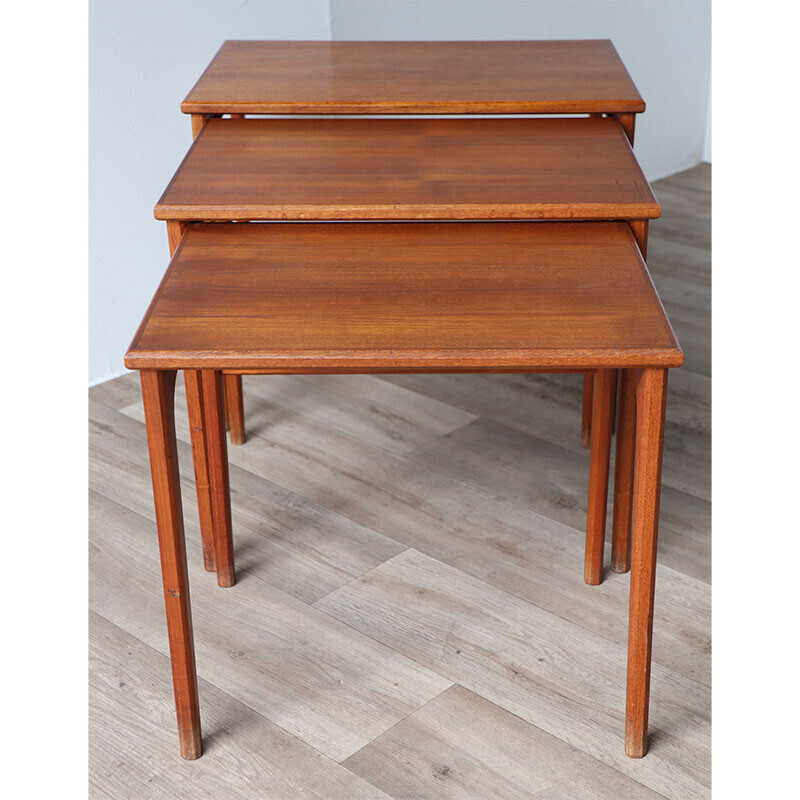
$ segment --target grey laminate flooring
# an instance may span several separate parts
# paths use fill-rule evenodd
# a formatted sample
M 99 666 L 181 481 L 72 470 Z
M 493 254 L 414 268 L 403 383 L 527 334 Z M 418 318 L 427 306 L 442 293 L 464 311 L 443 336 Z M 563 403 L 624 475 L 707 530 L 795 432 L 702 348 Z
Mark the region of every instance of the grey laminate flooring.
M 670 375 L 654 644 L 650 754 L 632 761 L 623 752 L 628 576 L 608 572 L 602 587 L 584 586 L 582 568 L 588 453 L 579 446 L 581 377 L 496 375 L 245 377 L 248 444 L 229 448 L 238 584 L 221 590 L 203 569 L 183 390 L 179 387 L 177 416 L 205 754 L 196 762 L 183 762 L 178 752 L 142 406 L 135 374 L 91 389 L 90 778 L 93 796 L 119 798 L 451 798 L 463 798 L 707 798 L 710 772 L 710 167 L 704 165 L 655 183 L 664 218 L 651 224 L 649 267 L 686 355 L 686 366 Z

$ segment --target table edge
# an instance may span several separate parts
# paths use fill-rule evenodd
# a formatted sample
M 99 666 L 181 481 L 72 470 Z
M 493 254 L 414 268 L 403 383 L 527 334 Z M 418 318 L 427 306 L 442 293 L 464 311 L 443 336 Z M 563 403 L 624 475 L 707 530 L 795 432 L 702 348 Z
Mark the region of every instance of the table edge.
M 541 114 L 560 113 L 567 114 L 600 113 L 643 113 L 647 107 L 642 99 L 559 101 L 425 101 L 329 101 L 245 101 L 191 100 L 187 97 L 181 104 L 180 109 L 184 114 L 215 114 L 236 113 L 272 115 L 277 114 L 405 114 Z
M 160 221 L 177 220 L 185 222 L 206 221 L 219 221 L 314 220 L 318 221 L 369 220 L 450 220 L 467 221 L 490 220 L 560 220 L 565 221 L 658 219 L 661 215 L 661 209 L 657 202 L 643 202 L 623 204 L 586 203 L 574 204 L 551 203 L 481 204 L 445 204 L 327 205 L 306 204 L 300 205 L 179 205 L 159 203 L 154 207 L 154 217 Z
M 684 362 L 684 354 L 678 347 L 651 349 L 619 349 L 600 352 L 596 350 L 460 350 L 433 352 L 372 350 L 331 352 L 327 351 L 307 351 L 301 355 L 295 354 L 268 353 L 231 355 L 210 351 L 185 352 L 179 355 L 169 351 L 127 351 L 124 362 L 128 369 L 209 369 L 302 374 L 349 372 L 436 371 L 533 371 L 537 369 L 579 371 L 597 368 L 613 368 L 680 367 Z

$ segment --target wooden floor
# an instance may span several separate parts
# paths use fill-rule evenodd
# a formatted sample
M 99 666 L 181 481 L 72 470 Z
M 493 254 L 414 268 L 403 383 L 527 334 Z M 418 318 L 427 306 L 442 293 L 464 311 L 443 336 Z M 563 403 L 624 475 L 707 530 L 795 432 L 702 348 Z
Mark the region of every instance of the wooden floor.
M 642 761 L 625 758 L 623 745 L 628 577 L 607 571 L 604 584 L 591 588 L 582 582 L 588 453 L 579 446 L 582 377 L 506 375 L 245 377 L 248 444 L 229 448 L 238 584 L 223 590 L 203 568 L 183 388 L 179 386 L 177 417 L 205 755 L 192 763 L 179 759 L 143 414 L 137 377 L 129 375 L 90 389 L 91 648 L 90 795 L 99 798 L 339 798 L 568 799 L 709 797 L 710 764 L 710 169 L 707 164 L 654 184 L 664 218 L 651 224 L 649 265 L 687 359 L 685 367 L 670 373 L 654 641 L 650 753 Z

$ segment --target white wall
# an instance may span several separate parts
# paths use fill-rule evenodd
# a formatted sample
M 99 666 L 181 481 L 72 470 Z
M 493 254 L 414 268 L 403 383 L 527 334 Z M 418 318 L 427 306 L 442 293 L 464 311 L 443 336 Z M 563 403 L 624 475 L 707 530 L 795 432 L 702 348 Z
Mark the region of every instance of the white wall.
M 706 126 L 705 129 L 702 153 L 702 161 L 711 163 L 712 158 L 712 83 L 709 79 Z
M 637 119 L 636 152 L 645 173 L 651 181 L 696 165 L 702 158 L 710 68 L 710 0 L 376 0 L 332 0 L 332 38 L 342 40 L 383 39 L 545 39 L 600 38 L 612 40 L 648 107 Z
M 152 209 L 191 142 L 190 118 L 180 112 L 179 104 L 223 41 L 229 38 L 330 39 L 330 13 L 328 0 L 120 0 L 90 0 L 90 73 L 89 280 L 90 328 L 89 379 L 91 385 L 124 372 L 122 358 L 166 266 L 168 254 L 165 224 L 154 219 Z
M 706 122 L 710 52 L 710 9 L 708 0 L 248 0 L 90 0 L 90 355 L 90 384 L 124 373 L 122 357 L 165 267 L 168 256 L 165 225 L 153 219 L 152 209 L 191 141 L 189 117 L 180 113 L 179 104 L 224 39 L 477 39 L 612 38 L 649 108 L 637 123 L 636 151 L 651 181 L 694 165 L 701 160 Z

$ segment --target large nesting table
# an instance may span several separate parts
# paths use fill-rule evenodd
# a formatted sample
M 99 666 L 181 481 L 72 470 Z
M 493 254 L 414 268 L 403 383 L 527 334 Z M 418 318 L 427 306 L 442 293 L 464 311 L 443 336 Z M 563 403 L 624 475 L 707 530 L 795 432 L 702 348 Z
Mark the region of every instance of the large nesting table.
M 628 755 L 638 757 L 646 752 L 657 530 L 667 372 L 684 361 L 655 291 L 630 226 L 625 222 L 464 222 L 259 224 L 188 222 L 164 277 L 125 358 L 126 367 L 140 371 L 149 444 L 181 752 L 186 759 L 200 756 L 202 745 L 173 408 L 176 372 L 184 370 L 198 482 L 215 524 L 204 532 L 204 550 L 225 586 L 234 582 L 227 458 L 222 401 L 222 373 L 505 372 L 596 371 L 595 414 L 590 470 L 597 492 L 590 496 L 589 516 L 604 517 L 608 476 L 606 462 L 594 453 L 607 447 L 611 422 L 609 397 L 616 369 L 623 370 L 622 404 L 634 400 L 635 414 L 622 413 L 617 434 L 629 461 L 617 477 L 624 495 L 632 499 L 633 531 L 625 744 Z M 596 525 L 587 530 L 587 565 L 602 566 L 604 527 Z
M 637 115 L 645 110 L 645 104 L 610 40 L 580 40 L 449 42 L 415 42 L 235 41 L 225 41 L 180 107 L 191 116 L 193 135 L 197 135 L 208 119 L 225 115 L 238 119 L 246 115 L 354 115 L 373 114 L 500 115 L 504 114 L 611 115 L 618 119 L 632 146 Z M 228 375 L 225 381 L 226 409 L 232 444 L 245 442 L 244 409 L 240 376 Z M 581 441 L 588 446 L 591 428 L 593 373 L 585 375 Z M 639 237 L 640 248 L 646 257 L 646 230 Z
M 397 372 L 584 372 L 584 436 L 591 442 L 584 581 L 601 583 L 615 387 L 620 376 L 619 419 L 615 469 L 612 568 L 632 571 L 625 752 L 636 758 L 645 754 L 660 471 L 667 370 L 683 360 L 645 268 L 648 221 L 661 213 L 631 150 L 635 119 L 645 106 L 610 41 L 547 42 L 226 42 L 181 106 L 192 117 L 193 145 L 155 208 L 157 218 L 166 220 L 172 261 L 125 359 L 142 375 L 182 756 L 195 759 L 202 749 L 171 398 L 178 369 L 185 375 L 205 566 L 223 587 L 235 584 L 225 427 L 229 423 L 232 443 L 244 442 L 242 374 Z M 560 119 L 243 119 L 248 115 L 557 114 Z

